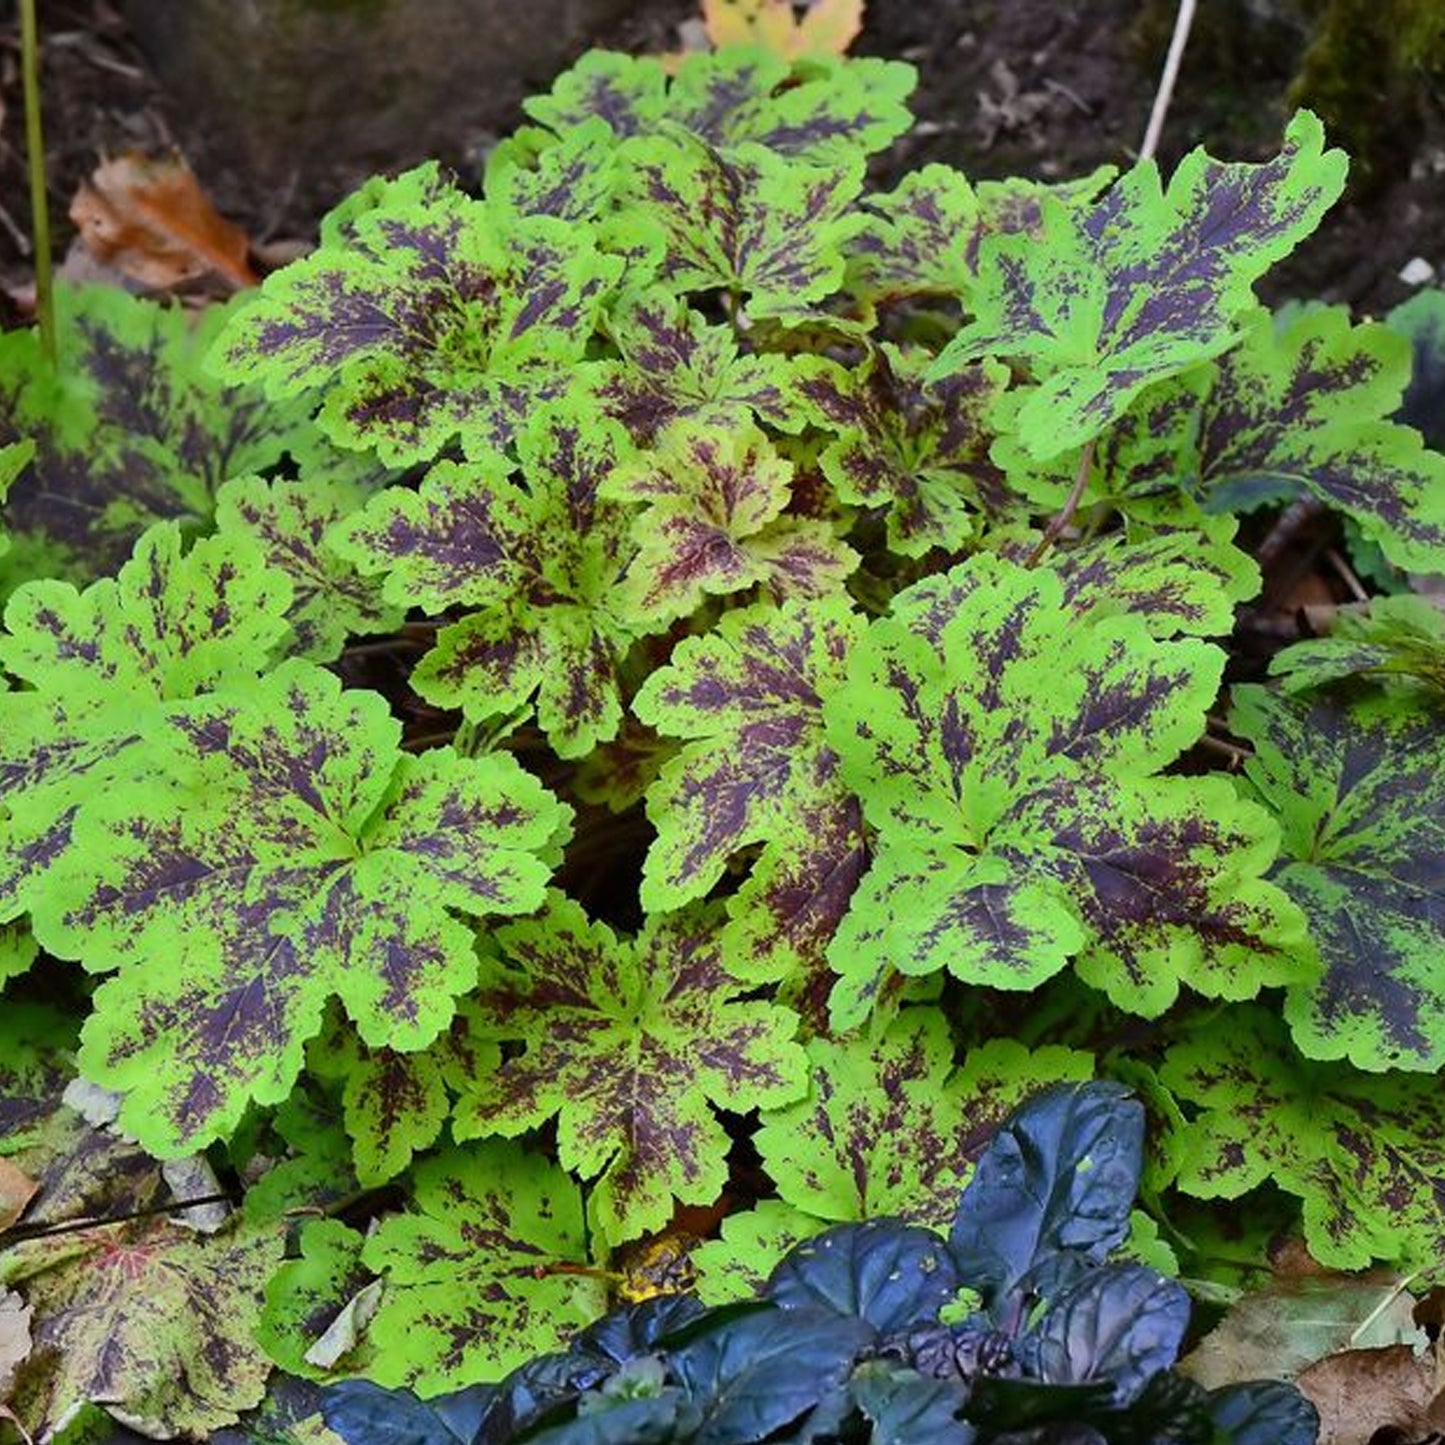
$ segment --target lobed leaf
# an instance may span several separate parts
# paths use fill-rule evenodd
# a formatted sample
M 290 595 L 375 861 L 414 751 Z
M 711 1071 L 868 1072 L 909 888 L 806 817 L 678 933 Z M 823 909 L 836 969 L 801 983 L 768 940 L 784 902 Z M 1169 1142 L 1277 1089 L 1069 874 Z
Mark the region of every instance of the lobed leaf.
M 1088 211 L 1079 215 L 1056 197 L 1042 200 L 1038 233 L 1018 232 L 987 236 L 979 247 L 977 280 L 969 298 L 973 316 L 939 358 L 936 375 L 947 375 L 961 362 L 987 355 L 1013 356 L 1033 363 L 1039 382 L 1018 413 L 1019 432 L 1030 455 L 1045 460 L 1102 433 L 1142 388 L 1223 353 L 1238 340 L 1237 320 L 1252 304 L 1251 284 L 1309 233 L 1344 187 L 1345 157 L 1323 149 L 1323 129 L 1316 116 L 1301 110 L 1289 124 L 1280 156 L 1265 164 L 1219 163 L 1196 149 L 1182 162 L 1165 190 L 1152 161 L 1140 162 Z
M 566 1265 L 588 1265 L 581 1199 L 577 1187 L 562 1169 L 508 1141 L 493 1140 L 441 1155 L 419 1166 L 414 1175 L 412 1210 L 384 1220 L 362 1249 L 363 1264 L 384 1276 L 387 1285 L 369 1334 L 387 1343 L 371 1371 L 380 1384 L 408 1384 L 424 1395 L 498 1378 L 537 1355 L 561 1347 L 572 1332 L 595 1319 L 606 1307 L 605 1285 L 587 1275 L 566 1272 Z
M 458 1101 L 452 1132 L 460 1139 L 495 1133 L 513 1136 L 557 1116 L 559 1158 L 585 1178 L 599 1177 L 588 1208 L 595 1227 L 614 1245 L 667 1224 L 675 1200 L 710 1204 L 726 1183 L 726 1136 L 713 1111 L 718 1107 L 743 1112 L 792 1099 L 804 1088 L 804 1057 L 791 1038 L 797 1021 L 785 1010 L 761 1001 L 743 1001 L 723 964 L 713 916 L 695 909 L 652 918 L 634 943 L 621 942 L 605 924 L 589 923 L 580 906 L 556 894 L 541 917 L 498 930 L 503 960 L 485 974 L 477 995 L 478 1033 L 524 1049 L 508 1051 L 499 1069 L 470 1083 Z
M 1200 1110 L 1185 1137 L 1186 1156 L 1177 1187 L 1196 1197 L 1235 1199 L 1265 1181 L 1302 1200 L 1305 1240 L 1314 1259 L 1338 1269 L 1360 1269 L 1375 1259 L 1394 1261 L 1402 1268 L 1428 1267 L 1439 1259 L 1445 1236 L 1445 1215 L 1439 1203 L 1439 1180 L 1445 1176 L 1445 1117 L 1437 1081 L 1427 1076 L 1361 1073 L 1345 1065 L 1310 1061 L 1292 1047 L 1284 1022 L 1254 1006 L 1232 1009 L 1170 1048 L 1161 1075 L 1167 1087 Z
M 80 957 L 91 971 L 121 970 L 97 992 L 82 1054 L 88 1074 L 128 1094 L 121 1120 L 159 1156 L 180 1154 L 233 1128 L 247 1102 L 280 1103 L 301 1070 L 303 1043 L 320 1029 L 325 1001 L 339 995 L 366 1044 L 412 1051 L 429 1043 L 452 1018 L 455 999 L 474 979 L 471 933 L 453 914 L 527 912 L 540 901 L 547 868 L 537 857 L 562 822 L 560 807 L 509 758 L 461 758 L 446 749 L 415 757 L 399 753 L 397 726 L 376 694 L 343 694 L 334 680 L 308 664 L 293 661 L 241 696 L 227 694 L 201 699 L 154 728 L 147 745 L 170 760 L 171 785 L 117 790 L 88 807 L 77 824 L 77 846 L 36 907 L 36 937 L 61 957 Z
M 1257 795 L 1279 818 L 1282 834 L 1281 857 L 1273 877 L 1307 914 L 1324 972 L 1292 987 L 1285 1010 L 1299 1048 L 1312 1059 L 1348 1058 L 1362 1068 L 1436 1071 L 1445 1059 L 1445 984 L 1438 965 L 1444 916 L 1439 898 L 1445 882 L 1445 837 L 1436 800 L 1440 793 L 1445 746 L 1433 716 L 1402 705 L 1286 699 L 1254 687 L 1237 689 L 1231 727 L 1255 746 L 1245 774 Z

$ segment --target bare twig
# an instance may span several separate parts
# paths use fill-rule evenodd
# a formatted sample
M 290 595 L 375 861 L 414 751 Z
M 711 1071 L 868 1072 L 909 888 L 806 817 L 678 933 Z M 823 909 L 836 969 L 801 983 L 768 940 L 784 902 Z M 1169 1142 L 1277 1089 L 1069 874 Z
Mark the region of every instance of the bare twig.
M 1196 9 L 1196 0 L 1179 0 L 1174 30 L 1140 150 L 1141 159 L 1153 157 L 1156 153 Z
M 43 352 L 53 366 L 57 353 L 52 281 L 52 268 L 40 88 L 38 35 L 35 0 L 20 0 L 22 56 L 22 81 L 36 276 L 36 312 Z

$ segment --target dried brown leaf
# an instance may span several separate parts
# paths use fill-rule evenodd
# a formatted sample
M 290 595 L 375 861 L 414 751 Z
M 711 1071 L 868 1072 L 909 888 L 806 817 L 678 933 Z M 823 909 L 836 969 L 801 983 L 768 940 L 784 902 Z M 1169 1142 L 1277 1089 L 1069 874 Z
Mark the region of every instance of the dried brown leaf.
M 0 1232 L 9 1229 L 20 1218 L 30 1201 L 38 1191 L 39 1186 L 31 1177 L 7 1159 L 0 1157 Z
M 30 1327 L 32 1311 L 17 1293 L 0 1286 L 0 1400 L 9 1394 L 18 1366 L 26 1359 L 33 1347 Z
M 236 288 L 257 284 L 248 260 L 249 245 L 244 231 L 214 210 L 185 161 L 179 155 L 153 160 L 133 152 L 104 162 L 80 188 L 71 204 L 70 215 L 93 256 L 153 290 L 166 291 L 213 276 Z
M 729 44 L 758 44 L 792 60 L 808 54 L 843 54 L 862 29 L 863 0 L 813 0 L 800 20 L 795 14 L 792 0 L 703 0 L 703 18 L 707 37 L 716 48 Z
M 1438 1389 L 1436 1362 L 1430 1354 L 1416 1355 L 1408 1345 L 1396 1345 L 1383 1348 L 1346 1351 L 1324 1358 L 1298 1376 L 1296 1384 L 1321 1414 L 1319 1445 L 1368 1445 L 1379 1430 L 1391 1430 L 1391 1438 L 1411 1442 L 1437 1438 L 1433 1433 L 1445 1426 L 1445 1393 Z

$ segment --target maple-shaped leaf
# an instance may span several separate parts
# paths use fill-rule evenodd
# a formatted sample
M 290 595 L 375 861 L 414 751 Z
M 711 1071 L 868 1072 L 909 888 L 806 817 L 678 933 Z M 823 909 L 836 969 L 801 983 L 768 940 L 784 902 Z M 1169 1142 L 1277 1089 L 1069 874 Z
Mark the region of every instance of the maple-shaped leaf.
M 231 287 L 254 286 L 258 279 L 248 262 L 249 243 L 243 230 L 220 215 L 206 197 L 189 165 L 177 154 L 156 160 L 131 151 L 102 163 L 80 186 L 70 205 L 70 216 L 84 244 L 99 261 L 154 290 L 169 290 L 214 275 Z
M 1334 614 L 1328 635 L 1287 647 L 1271 661 L 1271 674 L 1280 678 L 1286 691 L 1297 692 L 1358 678 L 1377 685 L 1401 690 L 1423 686 L 1435 694 L 1445 690 L 1445 614 L 1432 598 L 1408 595 L 1378 597 L 1359 607 L 1340 607 Z
M 15 544 L 0 563 L 2 590 L 36 577 L 62 577 L 83 584 L 118 570 L 141 532 L 157 520 L 174 519 L 194 533 L 210 521 L 216 489 L 229 477 L 272 467 L 307 428 L 303 409 L 292 403 L 276 404 L 230 377 L 211 379 L 200 363 L 234 306 L 210 306 L 197 316 L 178 307 L 147 303 L 113 287 L 56 288 L 58 357 L 49 365 L 30 331 L 0 336 L 0 444 L 24 435 L 34 452 L 9 489 L 4 519 Z
M 409 1385 L 423 1395 L 499 1378 L 536 1355 L 563 1347 L 573 1333 L 605 1312 L 608 1298 L 603 1280 L 567 1269 L 590 1266 L 579 1188 L 563 1169 L 507 1140 L 487 1140 L 425 1162 L 413 1173 L 413 1210 L 383 1220 L 362 1250 L 364 1265 L 385 1276 L 385 1292 L 369 1334 L 381 1347 L 370 1372 L 382 1385 Z
M 238 313 L 213 353 L 210 365 L 231 378 L 253 381 L 277 398 L 327 388 L 319 424 L 340 445 L 373 449 L 388 464 L 403 465 L 432 458 L 455 436 L 473 456 L 509 444 L 531 404 L 559 386 L 559 375 L 582 357 L 605 289 L 621 264 L 590 245 L 590 232 L 549 216 L 516 218 L 504 225 L 486 203 L 472 200 L 442 178 L 434 164 L 405 175 L 345 220 L 315 252 L 268 277 L 258 300 Z
M 632 525 L 640 550 L 628 569 L 620 602 L 635 627 L 656 626 L 693 611 L 707 595 L 724 595 L 761 584 L 778 597 L 819 597 L 836 590 L 857 562 L 856 554 L 838 540 L 827 521 L 783 516 L 791 497 L 792 468 L 755 428 L 747 427 L 727 437 L 681 425 L 672 429 L 653 450 L 615 470 L 602 484 L 603 497 L 647 503 Z
M 0 694 L 0 796 L 7 813 L 0 831 L 0 917 L 13 918 L 32 906 L 45 891 L 47 874 L 67 848 L 78 807 L 124 783 L 140 783 L 149 769 L 138 748 L 147 726 L 174 705 L 213 688 L 252 684 L 286 629 L 285 613 L 292 594 L 285 577 L 266 568 L 257 544 L 245 537 L 204 539 L 184 552 L 179 526 L 171 522 L 145 533 L 115 579 L 102 579 L 81 592 L 65 581 L 27 583 L 10 598 L 0 641 L 0 665 L 29 689 Z
M 272 1366 L 252 1336 L 262 1308 L 266 1280 L 283 1258 L 284 1228 L 250 1223 L 237 1215 L 216 1233 L 199 1234 L 160 1215 L 22 1242 L 0 1253 L 0 1281 L 17 1283 L 31 1310 L 36 1349 L 18 1381 L 12 1407 L 33 1437 L 51 1433 L 87 1402 L 100 1405 L 125 1424 L 148 1434 L 202 1437 L 236 1422 L 242 1412 L 260 1402 Z
M 617 676 L 619 662 L 633 638 L 662 624 L 622 611 L 618 585 L 632 553 L 627 512 L 598 491 L 627 447 L 619 428 L 568 404 L 540 409 L 517 441 L 526 486 L 511 480 L 511 464 L 499 458 L 435 465 L 417 490 L 392 488 L 329 534 L 330 545 L 366 572 L 387 571 L 383 594 L 389 602 L 437 613 L 454 606 L 477 609 L 442 631 L 411 677 L 412 685 L 425 699 L 482 720 L 524 708 L 535 698 L 538 721 L 561 756 L 576 757 L 614 735 L 622 715 Z
M 956 1069 L 950 1024 L 937 1008 L 907 1007 L 882 1027 L 847 1040 L 812 1039 L 806 1046 L 812 1071 L 809 1097 L 781 1109 L 764 1111 L 755 1142 L 782 1200 L 824 1221 L 855 1221 L 894 1216 L 942 1230 L 951 1223 L 974 1163 L 998 1127 L 1035 1090 L 1053 1082 L 1093 1077 L 1093 1059 L 1086 1053 L 1050 1046 L 1031 1052 L 1011 1040 L 997 1040 L 968 1051 L 964 1066 Z
M 842 60 L 818 55 L 792 65 L 776 54 L 755 45 L 730 45 L 716 52 L 696 52 L 683 56 L 670 83 L 660 60 L 592 50 L 555 82 L 551 93 L 524 101 L 527 114 L 565 138 L 599 119 L 620 139 L 654 134 L 678 124 L 710 144 L 725 148 L 752 141 L 793 159 L 821 163 L 884 150 L 911 124 L 905 101 L 916 84 L 916 72 L 909 65 L 872 58 Z
M 487 155 L 484 190 L 489 203 L 517 216 L 550 216 L 577 224 L 597 220 L 607 211 L 616 186 L 617 138 L 601 116 L 581 121 L 558 137 L 539 127 L 523 127 L 494 147 Z
M 347 1030 L 341 1029 L 314 1040 L 307 1054 L 308 1068 L 323 1078 L 341 1080 L 341 1099 L 346 1130 L 352 1141 L 355 1175 L 364 1188 L 373 1188 L 392 1180 L 410 1165 L 413 1155 L 437 1142 L 451 1107 L 444 1077 L 446 1037 L 428 1049 L 405 1054 L 386 1047 L 368 1047 Z M 489 1053 L 476 1059 L 479 1069 L 496 1063 Z
M 1342 152 L 1323 150 L 1323 127 L 1313 114 L 1302 110 L 1291 120 L 1280 156 L 1266 164 L 1220 163 L 1196 149 L 1180 165 L 1164 190 L 1153 160 L 1140 161 L 1082 216 L 1054 197 L 1042 201 L 1040 231 L 990 235 L 979 245 L 977 277 L 969 298 L 973 316 L 939 358 L 937 374 L 946 375 L 960 363 L 989 354 L 1031 362 L 1038 384 L 1017 415 L 1026 450 L 1039 459 L 1054 456 L 1099 435 L 1143 387 L 1222 353 L 1238 339 L 1237 318 L 1253 305 L 1252 283 L 1312 230 L 1343 188 L 1346 164 Z
M 311 1379 L 334 1379 L 333 1365 L 315 1363 L 315 1350 L 329 1334 L 333 1339 L 345 1328 L 348 1338 L 337 1340 L 338 1347 L 351 1346 L 335 1358 L 349 1366 L 368 1365 L 370 1360 L 356 1357 L 371 1354 L 358 1338 L 375 1306 L 372 1296 L 380 1288 L 360 1260 L 365 1236 L 337 1220 L 315 1218 L 303 1224 L 298 1239 L 299 1256 L 280 1265 L 267 1283 L 264 1308 L 256 1329 L 257 1341 L 288 1374 Z
M 340 520 L 357 512 L 365 502 L 367 493 L 352 483 L 320 476 L 268 481 L 255 476 L 235 478 L 223 487 L 216 498 L 216 527 L 221 536 L 240 534 L 256 538 L 267 565 L 291 582 L 292 596 L 286 615 L 291 634 L 286 651 L 321 663 L 336 658 L 349 636 L 392 632 L 402 624 L 406 609 L 383 598 L 376 580 L 364 578 L 323 544 L 327 533 Z
M 159 1156 L 176 1155 L 230 1131 L 248 1102 L 277 1103 L 289 1093 L 328 999 L 338 995 L 367 1045 L 409 1051 L 425 1046 L 448 1024 L 475 971 L 471 930 L 453 915 L 527 912 L 540 901 L 548 868 L 538 857 L 562 822 L 562 808 L 508 756 L 462 758 L 446 748 L 414 756 L 399 751 L 400 728 L 376 693 L 343 693 L 335 679 L 310 664 L 289 661 L 242 696 L 228 693 L 200 699 L 151 728 L 150 746 L 166 757 L 171 784 L 116 790 L 80 813 L 75 844 L 34 909 L 36 937 L 60 957 L 80 957 L 91 971 L 121 970 L 97 992 L 82 1055 L 86 1074 L 128 1094 L 121 1121 Z
M 791 160 L 755 143 L 739 144 L 724 152 L 685 132 L 631 142 L 625 200 L 616 225 L 618 238 L 659 232 L 664 244 L 659 278 L 677 292 L 720 290 L 745 301 L 750 317 L 795 311 L 836 291 L 843 280 L 843 245 L 862 223 L 851 207 L 863 184 L 861 163 L 814 166 Z
M 1263 318 L 1237 349 L 1221 359 L 1202 402 L 1192 491 L 1208 509 L 1249 509 L 1255 500 L 1309 494 L 1353 520 L 1367 539 L 1377 544 L 1391 562 L 1405 569 L 1436 570 L 1445 551 L 1445 457 L 1425 449 L 1416 431 L 1387 419 L 1398 408 L 1410 375 L 1409 344 L 1386 327 L 1369 323 L 1353 325 L 1346 307 L 1311 308 L 1278 330 Z
M 1376 1259 L 1395 1261 L 1403 1268 L 1433 1268 L 1445 1247 L 1445 1213 L 1440 1204 L 1439 1181 L 1445 1174 L 1445 1102 L 1436 1079 L 1391 1073 L 1365 1074 L 1341 1064 L 1315 1062 L 1299 1057 L 1280 1018 L 1257 1007 L 1234 1008 L 1191 1030 L 1189 1039 L 1171 1046 L 1161 1074 L 1165 1085 L 1199 1110 L 1184 1139 L 1186 1157 L 1176 1185 L 1185 1192 L 1206 1199 L 1235 1199 L 1259 1184 L 1270 1183 L 1303 1200 L 1305 1239 L 1316 1261 L 1335 1268 L 1356 1270 Z
M 515 1135 L 557 1116 L 559 1159 L 594 1184 L 589 1207 L 592 1223 L 614 1244 L 667 1225 L 675 1201 L 710 1204 L 727 1180 L 727 1136 L 713 1111 L 721 1106 L 738 1112 L 788 1102 L 804 1088 L 805 1059 L 792 1039 L 797 1019 L 774 1004 L 737 998 L 745 989 L 725 968 L 714 911 L 693 909 L 651 918 L 635 941 L 624 941 L 568 899 L 554 894 L 544 915 L 497 930 L 504 961 L 484 977 L 477 994 L 477 1031 L 524 1049 L 464 1092 L 457 1105 L 452 1130 L 458 1139 L 490 1134 Z
M 588 381 L 605 413 L 622 423 L 638 446 L 650 446 L 669 425 L 682 419 L 699 429 L 728 434 L 758 421 L 786 431 L 798 431 L 804 424 L 800 386 L 812 363 L 771 353 L 739 355 L 738 339 L 730 327 L 710 325 L 685 302 L 662 290 L 630 293 L 604 323 L 622 360 L 597 365 Z
M 757 1298 L 774 1268 L 794 1246 L 827 1228 L 827 1221 L 776 1199 L 762 1199 L 751 1209 L 729 1215 L 722 1221 L 718 1238 L 706 1240 L 693 1249 L 689 1257 L 697 1275 L 697 1294 L 704 1303 L 713 1306 Z
M 1437 1070 L 1445 1059 L 1445 983 L 1438 964 L 1445 936 L 1438 895 L 1445 882 L 1445 817 L 1437 804 L 1445 777 L 1445 742 L 1431 713 L 1400 704 L 1283 698 L 1254 687 L 1236 689 L 1231 728 L 1255 747 L 1245 773 L 1258 796 L 1278 816 L 1283 840 L 1274 879 L 1306 913 L 1324 972 L 1292 989 L 1285 1011 L 1299 1046 L 1311 1058 L 1348 1058 L 1362 1068 Z
M 1002 472 L 988 458 L 994 432 L 987 422 L 988 413 L 1009 383 L 1008 368 L 986 361 L 960 370 L 939 381 L 925 381 L 926 358 L 906 354 L 885 342 L 862 368 L 834 366 L 803 381 L 801 387 L 819 422 L 838 434 L 820 458 L 822 469 L 843 502 L 883 509 L 891 549 L 915 557 L 935 546 L 956 551 L 973 532 L 978 514 L 1002 510 L 1006 503 Z
M 1311 973 L 1300 917 L 1283 894 L 1260 878 L 1273 861 L 1277 834 L 1265 811 L 1242 801 L 1223 778 L 1152 777 L 1196 739 L 1216 691 L 1222 654 L 1201 640 L 1156 640 L 1137 616 L 1091 607 L 1087 589 L 1068 599 L 1057 575 L 980 555 L 899 595 L 892 617 L 874 622 L 849 659 L 847 684 L 824 701 L 827 735 L 879 836 L 874 858 L 829 954 L 843 980 L 833 998 L 835 1022 L 844 1027 L 862 1018 L 888 966 L 915 976 L 946 968 L 967 981 L 1014 989 L 1034 987 L 1073 959 L 1079 974 L 1127 1010 L 1153 1016 L 1172 1003 L 1181 982 L 1212 996 L 1248 997 L 1266 983 L 1297 982 Z
M 360 1187 L 353 1168 L 353 1147 L 345 1129 L 343 1110 L 335 1088 L 323 1088 L 314 1075 L 307 1075 L 275 1113 L 269 1127 L 274 1137 L 263 1152 L 274 1161 L 246 1190 L 243 1208 L 248 1219 L 258 1222 L 286 1219 L 293 1221 L 298 1215 L 325 1215 L 356 1194 Z
M 824 740 L 822 700 L 844 683 L 846 658 L 863 630 L 863 621 L 842 597 L 806 603 L 791 602 L 777 608 L 761 605 L 725 614 L 711 634 L 682 641 L 665 667 L 652 673 L 632 703 L 637 716 L 662 734 L 689 739 L 648 790 L 648 815 L 659 832 L 644 865 L 642 900 L 648 912 L 663 911 L 705 894 L 719 879 L 730 856 L 752 843 L 766 843 L 768 852 L 791 855 L 803 869 L 812 854 L 812 834 L 823 818 L 846 807 L 850 796 L 837 779 L 837 756 Z

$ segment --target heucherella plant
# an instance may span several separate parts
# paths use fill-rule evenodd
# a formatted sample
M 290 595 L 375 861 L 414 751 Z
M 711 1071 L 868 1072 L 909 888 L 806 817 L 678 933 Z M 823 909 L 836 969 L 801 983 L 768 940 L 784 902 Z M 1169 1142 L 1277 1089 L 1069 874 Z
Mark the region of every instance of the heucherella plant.
M 746 1298 L 822 1231 L 899 1216 L 914 1230 L 945 1228 L 1002 1122 L 1035 1090 L 1112 1074 L 1144 1097 L 1158 1125 L 1126 1246 L 1139 1264 L 1209 1277 L 1208 1248 L 1169 1224 L 1171 1205 L 1274 1187 L 1322 1261 L 1433 1264 L 1445 1249 L 1438 821 L 1442 626 L 1416 599 L 1388 599 L 1239 684 L 1227 638 L 1261 583 L 1252 512 L 1304 501 L 1335 513 L 1383 583 L 1445 567 L 1445 460 L 1396 416 L 1429 331 L 1310 305 L 1270 315 L 1252 289 L 1340 195 L 1346 162 L 1303 112 L 1263 163 L 1189 155 L 1167 182 L 1152 161 L 1063 183 L 981 182 L 939 165 L 874 190 L 867 164 L 907 128 L 908 66 L 727 48 L 680 62 L 589 54 L 489 157 L 479 194 L 433 165 L 367 184 L 326 218 L 317 250 L 202 318 L 93 289 L 68 294 L 55 364 L 26 331 L 0 337 L 0 480 L 9 490 L 1 692 L 0 1088 L 30 1102 L 0 1151 L 63 1200 L 65 1148 L 109 1149 L 60 1099 L 69 1070 L 119 1097 L 119 1127 L 164 1161 L 208 1151 L 248 1198 L 198 1273 L 254 1237 L 273 1277 L 244 1293 L 241 1323 L 289 1373 L 454 1391 L 560 1350 L 615 1299 L 693 1284 L 710 1306 Z M 700 1335 L 658 1376 L 651 1323 L 578 1404 L 567 1438 L 612 1439 L 619 1399 L 691 1399 L 743 1366 Z M 1093 1296 L 1030 1325 L 1003 1234 L 980 1231 L 964 1251 L 1044 1378 L 1099 1324 Z M 974 1438 L 927 1389 L 880 1365 L 847 1396 L 881 1442 Z M 22 1392 L 21 1419 L 36 1434 L 87 1398 L 142 1416 L 157 1387 L 137 1356 L 118 1399 L 100 1363 Z M 38 1340 L 71 1341 L 81 1286 L 61 1275 L 32 1291 Z M 75 1030 L 10 1005 L 58 980 L 80 1004 Z M 800 1326 L 752 1315 L 746 1350 L 776 1359 Z M 1114 1276 L 1111 1309 L 1159 1301 L 1157 1276 Z M 214 1388 L 199 1377 L 180 1419 L 224 1423 Z M 28 1289 L 25 1244 L 0 1251 L 0 1276 Z M 855 1342 L 818 1341 L 838 1382 Z M 515 1419 L 551 1399 L 540 1364 Z

